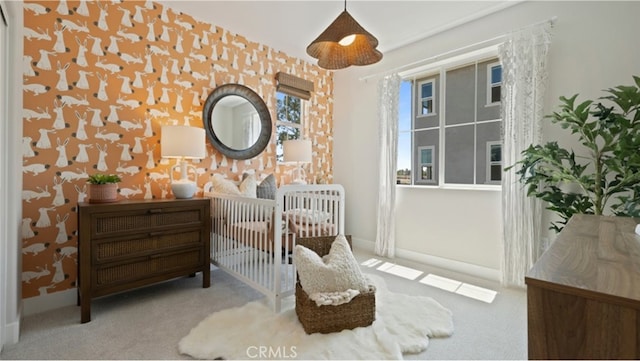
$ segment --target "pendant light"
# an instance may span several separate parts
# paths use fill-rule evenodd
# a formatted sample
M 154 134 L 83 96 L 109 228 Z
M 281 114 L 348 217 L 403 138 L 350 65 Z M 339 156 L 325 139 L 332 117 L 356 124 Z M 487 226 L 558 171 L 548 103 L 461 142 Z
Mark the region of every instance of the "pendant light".
M 345 7 L 343 12 L 330 24 L 328 28 L 315 39 L 306 49 L 308 54 L 318 60 L 318 65 L 323 68 L 333 70 L 341 69 L 354 65 L 362 66 L 376 63 L 382 59 L 382 53 L 375 48 L 378 46 L 378 40 L 361 26 L 346 10 L 346 0 L 345 1 Z

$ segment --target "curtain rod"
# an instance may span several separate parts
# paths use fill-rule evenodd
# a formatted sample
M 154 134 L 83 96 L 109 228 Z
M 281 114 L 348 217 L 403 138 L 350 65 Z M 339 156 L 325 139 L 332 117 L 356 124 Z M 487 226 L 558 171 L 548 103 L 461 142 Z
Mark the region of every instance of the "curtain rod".
M 506 38 L 508 34 L 503 34 L 493 38 L 484 40 L 457 48 L 437 55 L 422 59 L 381 72 L 372 74 L 359 78 L 359 80 L 364 81 L 377 76 L 389 74 L 397 72 L 401 70 L 419 65 L 425 65 L 433 61 L 465 50 L 483 45 L 487 45 L 493 43 L 497 43 L 501 40 Z M 549 23 L 553 26 L 557 20 L 557 16 L 554 16 L 549 19 L 530 24 L 528 25 L 509 32 L 519 31 L 525 29 L 539 25 Z

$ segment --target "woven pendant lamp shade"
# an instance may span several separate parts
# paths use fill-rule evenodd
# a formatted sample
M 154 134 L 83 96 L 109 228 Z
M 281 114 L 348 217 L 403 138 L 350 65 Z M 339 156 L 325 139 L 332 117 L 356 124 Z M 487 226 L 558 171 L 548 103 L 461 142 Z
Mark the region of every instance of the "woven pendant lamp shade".
M 378 40 L 361 26 L 345 9 L 329 26 L 326 30 L 315 39 L 307 48 L 307 53 L 311 56 L 318 59 L 318 65 L 323 68 L 333 70 L 345 68 L 354 65 L 362 66 L 376 63 L 382 59 L 382 53 L 375 48 L 378 46 Z M 351 44 L 344 46 L 339 43 L 341 40 L 350 35 L 355 35 L 355 39 Z

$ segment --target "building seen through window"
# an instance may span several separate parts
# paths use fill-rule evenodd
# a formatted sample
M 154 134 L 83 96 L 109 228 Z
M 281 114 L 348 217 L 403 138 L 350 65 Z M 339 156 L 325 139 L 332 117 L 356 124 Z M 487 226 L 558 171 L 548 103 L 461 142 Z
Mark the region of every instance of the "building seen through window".
M 439 185 L 477 185 L 500 184 L 503 170 L 502 158 L 501 115 L 502 67 L 497 58 L 470 61 L 462 65 L 458 63 L 450 67 L 442 66 L 413 79 L 403 81 L 401 85 L 399 111 L 398 161 L 397 184 L 430 186 Z

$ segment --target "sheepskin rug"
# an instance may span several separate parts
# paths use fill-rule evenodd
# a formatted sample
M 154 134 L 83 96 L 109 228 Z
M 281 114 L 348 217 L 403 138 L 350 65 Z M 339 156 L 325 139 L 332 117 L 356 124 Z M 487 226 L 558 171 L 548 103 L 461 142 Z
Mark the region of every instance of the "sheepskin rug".
M 422 296 L 413 296 L 390 292 L 381 277 L 373 275 L 367 275 L 377 288 L 376 299 L 376 319 L 372 325 L 330 334 L 306 334 L 298 320 L 294 310 L 295 302 L 293 296 L 283 300 L 283 311 L 277 315 L 264 300 L 254 301 L 240 307 L 223 310 L 212 314 L 198 324 L 178 344 L 180 353 L 199 359 L 402 359 L 403 353 L 420 353 L 429 346 L 429 337 L 447 337 L 453 333 L 452 312 L 431 298 Z

